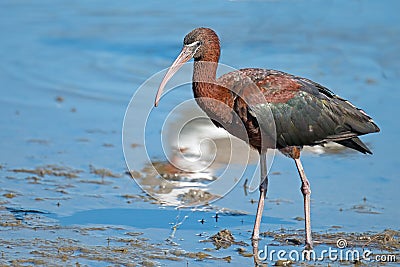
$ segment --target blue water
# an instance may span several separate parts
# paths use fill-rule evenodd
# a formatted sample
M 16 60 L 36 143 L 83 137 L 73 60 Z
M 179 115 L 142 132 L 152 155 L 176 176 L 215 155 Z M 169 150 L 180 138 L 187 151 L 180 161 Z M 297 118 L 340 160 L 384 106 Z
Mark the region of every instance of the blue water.
M 141 189 L 129 176 L 123 175 L 126 170 L 121 141 L 122 127 L 125 111 L 133 94 L 148 78 L 169 66 L 180 51 L 184 35 L 197 26 L 212 27 L 220 35 L 222 50 L 220 62 L 237 68 L 254 67 L 277 69 L 312 79 L 326 86 L 364 110 L 373 117 L 381 129 L 380 133 L 362 137 L 375 154 L 371 156 L 348 152 L 338 154 L 308 154 L 303 157 L 303 163 L 312 186 L 312 222 L 314 231 L 326 231 L 331 225 L 341 225 L 343 231 L 378 231 L 388 228 L 397 229 L 400 223 L 399 198 L 399 174 L 400 158 L 397 154 L 399 126 L 398 120 L 400 96 L 397 81 L 400 76 L 400 2 L 396 1 L 187 1 L 179 3 L 164 1 L 145 1 L 141 3 L 129 1 L 1 1 L 0 6 L 0 88 L 1 92 L 0 105 L 1 144 L 0 151 L 0 207 L 14 207 L 47 211 L 62 224 L 72 225 L 101 224 L 124 225 L 141 229 L 146 235 L 147 221 L 158 221 L 147 228 L 159 228 L 159 241 L 169 237 L 174 216 L 190 216 L 182 225 L 182 236 L 176 233 L 177 238 L 195 239 L 198 231 L 216 232 L 223 227 L 239 227 L 238 233 L 245 241 L 249 237 L 256 206 L 249 201 L 257 198 L 257 192 L 245 197 L 241 185 L 215 204 L 219 208 L 244 211 L 244 224 L 239 217 L 226 215 L 227 220 L 220 224 L 209 223 L 199 226 L 198 219 L 205 216 L 211 222 L 214 212 L 178 211 L 171 207 L 166 207 L 167 217 L 156 204 L 134 200 L 128 203 L 123 194 L 141 194 Z M 300 184 L 293 162 L 278 155 L 271 169 L 280 175 L 271 175 L 268 200 L 284 200 L 278 205 L 271 201 L 267 203 L 262 230 L 275 230 L 284 225 L 289 228 L 302 228 L 302 222 L 293 221 L 293 217 L 302 216 L 302 200 L 299 188 Z M 89 165 L 108 169 L 123 176 L 119 178 L 105 178 L 109 186 L 81 182 L 54 177 L 47 178 L 39 185 L 26 183 L 27 174 L 14 173 L 9 170 L 20 168 L 30 169 L 48 164 L 56 164 L 82 170 L 81 179 L 101 179 L 90 173 Z M 174 100 L 165 99 L 162 104 L 166 108 L 177 102 L 192 98 L 192 93 L 188 86 L 182 87 Z M 143 105 L 154 100 L 157 84 L 143 93 Z M 364 203 L 363 197 L 374 214 L 355 212 L 351 207 Z M 139 216 L 146 219 L 139 223 L 128 221 L 127 208 L 132 217 Z M 202 249 L 183 240 L 181 247 L 187 250 Z M 235 256 L 233 262 L 246 264 L 251 259 Z M 3 195 L 10 191 L 18 193 L 16 198 L 6 199 Z M 137 155 L 138 169 L 145 161 L 145 156 Z M 212 261 L 194 262 L 200 266 L 213 265 Z M 148 138 L 159 138 L 158 131 L 150 132 Z M 57 191 L 59 185 L 65 186 L 66 195 Z M 134 137 L 135 143 L 142 145 L 143 139 Z M 3 238 L 12 238 L 11 234 L 2 231 Z M 137 106 L 138 117 L 146 112 Z M 156 112 L 162 114 L 165 110 L 161 106 Z M 112 221 L 100 219 L 111 215 Z M 38 196 L 46 201 L 34 201 Z M 64 101 L 56 101 L 56 97 L 62 97 Z

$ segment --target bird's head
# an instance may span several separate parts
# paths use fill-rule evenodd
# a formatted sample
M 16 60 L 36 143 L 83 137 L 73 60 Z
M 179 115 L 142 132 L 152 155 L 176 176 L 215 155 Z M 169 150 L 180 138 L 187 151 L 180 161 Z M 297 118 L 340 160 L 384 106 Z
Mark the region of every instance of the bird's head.
M 167 83 L 173 76 L 183 65 L 183 64 L 194 58 L 195 61 L 213 61 L 217 62 L 219 59 L 220 47 L 219 43 L 219 39 L 217 35 L 212 29 L 208 28 L 196 28 L 189 33 L 185 36 L 182 49 L 180 53 L 176 59 L 169 68 L 160 85 L 155 99 L 155 106 L 157 106 L 160 98 L 162 94 L 164 88 Z
M 196 60 L 204 60 L 209 53 L 213 53 L 214 51 L 218 51 L 218 60 L 219 58 L 219 49 L 220 51 L 219 39 L 216 33 L 212 29 L 208 28 L 196 28 L 186 35 L 184 39 L 183 45 L 189 47 L 193 47 L 193 53 L 192 57 Z

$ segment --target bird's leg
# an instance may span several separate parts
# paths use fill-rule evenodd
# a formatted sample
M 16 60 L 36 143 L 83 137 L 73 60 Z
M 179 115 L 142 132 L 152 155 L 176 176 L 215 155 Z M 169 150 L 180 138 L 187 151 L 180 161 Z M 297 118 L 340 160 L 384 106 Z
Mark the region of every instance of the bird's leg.
M 258 259 L 258 248 L 259 234 L 262 215 L 263 210 L 264 208 L 264 204 L 267 191 L 268 183 L 267 171 L 266 160 L 266 153 L 261 153 L 260 156 L 260 172 L 261 180 L 259 189 L 260 191 L 260 196 L 257 209 L 255 222 L 253 231 L 252 236 L 253 254 L 255 263 L 256 265 L 259 263 L 260 259 Z
M 311 232 L 311 228 L 310 209 L 310 196 L 311 192 L 310 188 L 310 184 L 306 176 L 302 165 L 300 159 L 300 157 L 294 159 L 296 164 L 296 166 L 302 182 L 301 191 L 303 195 L 304 200 L 304 204 L 305 226 L 305 236 L 306 234 L 305 243 L 305 249 L 308 250 L 312 250 L 313 248 Z
M 259 231 L 264 205 L 266 195 L 267 191 L 268 181 L 266 163 L 266 154 L 261 152 L 260 157 L 260 165 L 261 169 L 260 173 L 261 177 L 261 181 L 259 189 L 260 191 L 260 195 L 256 216 L 252 237 L 253 240 L 258 240 L 259 238 Z

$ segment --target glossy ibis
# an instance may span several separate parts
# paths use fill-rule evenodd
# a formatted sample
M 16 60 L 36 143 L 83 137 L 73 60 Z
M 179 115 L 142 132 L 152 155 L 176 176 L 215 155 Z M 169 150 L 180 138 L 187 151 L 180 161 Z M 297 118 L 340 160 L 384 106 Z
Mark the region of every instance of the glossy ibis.
M 261 177 L 260 194 L 252 238 L 254 246 L 259 238 L 259 230 L 267 189 L 268 181 L 266 163 L 266 150 L 270 148 L 277 148 L 285 155 L 294 159 L 302 184 L 301 189 L 304 199 L 305 231 L 305 250 L 312 250 L 312 243 L 310 217 L 310 186 L 300 160 L 300 153 L 303 146 L 322 145 L 327 142 L 335 142 L 360 152 L 373 154 L 368 148 L 357 136 L 375 132 L 379 132 L 379 128 L 365 112 L 321 85 L 308 79 L 295 76 L 280 71 L 254 68 L 241 69 L 226 74 L 217 79 L 216 74 L 220 53 L 220 44 L 218 36 L 211 28 L 196 28 L 185 36 L 182 50 L 167 72 L 159 87 L 155 101 L 155 106 L 157 106 L 164 88 L 168 81 L 184 63 L 194 57 L 194 63 L 192 87 L 197 102 L 217 127 L 222 127 L 232 134 L 248 142 L 250 146 L 258 150 L 260 154 Z M 272 111 L 276 135 L 268 134 L 270 122 L 265 114 Z M 242 136 L 235 131 L 240 122 L 245 128 L 247 136 Z M 224 105 L 217 105 L 203 99 L 218 101 Z M 252 85 L 243 80 L 251 80 Z M 262 140 L 265 134 L 267 141 Z

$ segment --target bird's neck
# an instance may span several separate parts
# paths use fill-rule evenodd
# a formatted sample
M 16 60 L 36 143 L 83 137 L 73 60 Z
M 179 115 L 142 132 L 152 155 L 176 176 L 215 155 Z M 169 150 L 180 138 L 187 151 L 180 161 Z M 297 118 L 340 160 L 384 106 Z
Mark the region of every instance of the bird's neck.
M 220 54 L 220 48 L 219 41 L 217 36 L 212 35 L 207 38 L 211 40 L 214 38 L 217 38 L 210 43 L 204 44 L 203 51 L 200 57 L 195 58 L 194 62 L 193 77 L 193 89 L 195 98 L 202 97 L 207 97 L 212 98 L 214 91 L 215 87 L 217 87 L 216 80 L 216 73 L 218 65 Z
M 231 122 L 231 109 L 233 106 L 233 97 L 229 90 L 219 83 L 216 78 L 216 70 L 217 72 L 219 53 L 218 57 L 211 60 L 195 60 L 194 64 L 193 79 L 192 87 L 193 87 L 194 96 L 198 104 L 207 114 L 210 118 L 223 124 Z
M 216 78 L 216 74 L 218 62 L 206 61 L 195 60 L 194 65 L 192 84 L 194 94 L 195 98 L 203 97 L 207 97 L 212 98 L 213 96 L 215 87 L 217 87 Z
M 212 57 L 197 59 L 194 62 L 192 85 L 195 99 L 202 98 L 208 98 L 215 99 L 231 106 L 228 102 L 232 100 L 232 95 L 228 89 L 216 79 L 216 74 L 218 66 L 219 53 Z

